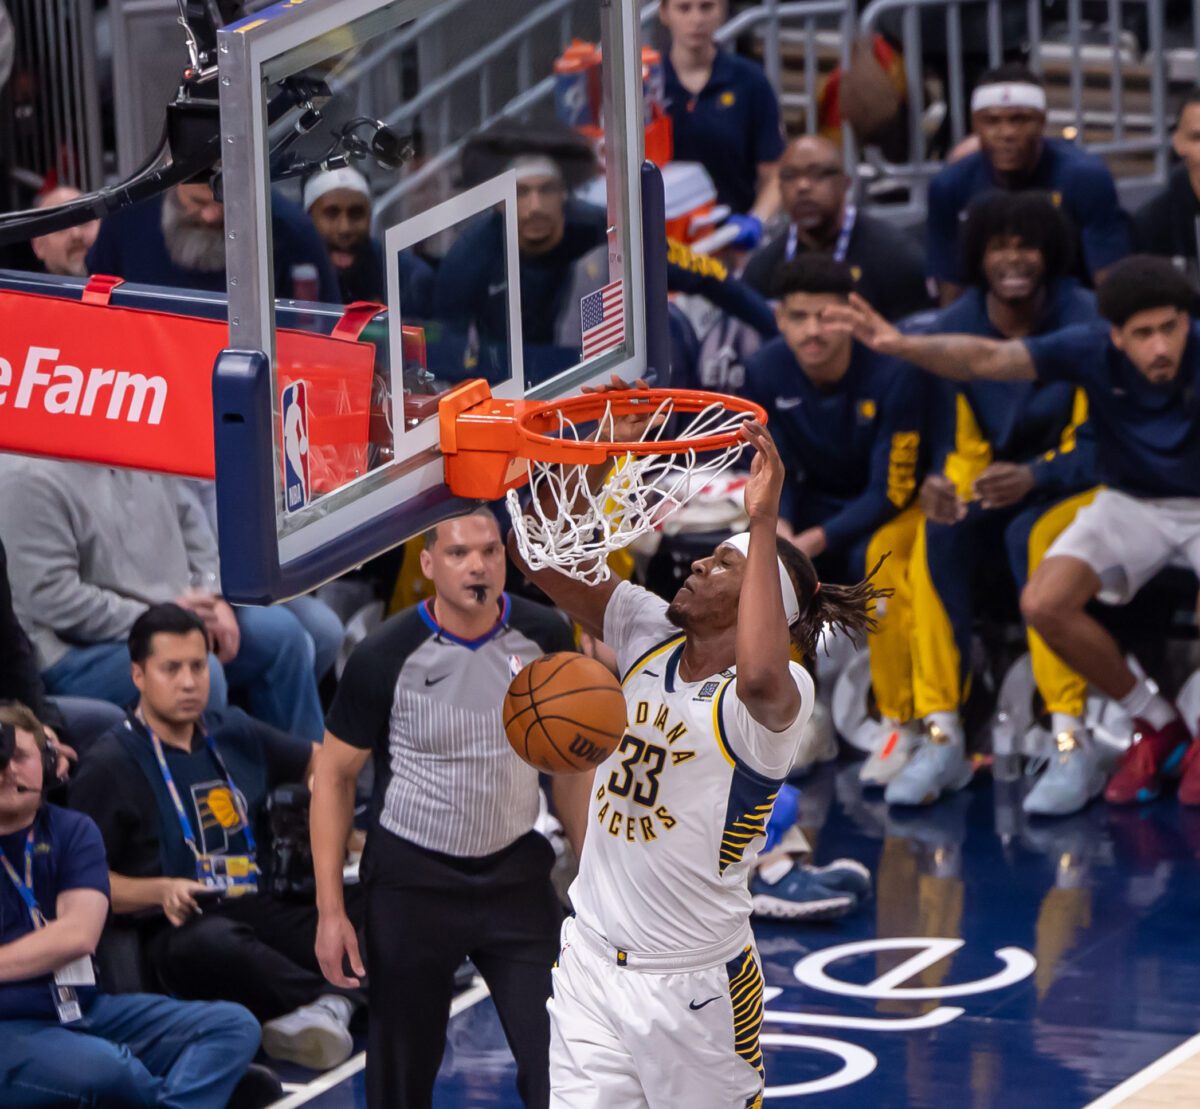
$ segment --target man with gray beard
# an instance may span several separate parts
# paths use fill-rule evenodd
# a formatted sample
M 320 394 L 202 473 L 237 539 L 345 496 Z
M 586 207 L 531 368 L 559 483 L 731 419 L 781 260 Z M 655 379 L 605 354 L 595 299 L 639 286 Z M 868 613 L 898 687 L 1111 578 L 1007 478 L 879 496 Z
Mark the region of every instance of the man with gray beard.
M 87 272 L 120 277 L 135 283 L 225 292 L 226 286 L 224 243 L 224 207 L 206 183 L 188 183 L 175 186 L 162 195 L 117 212 L 103 220 L 97 240 L 87 256 Z M 271 199 L 273 262 L 276 297 L 341 303 L 338 282 L 323 245 L 309 218 L 298 206 L 273 192 Z

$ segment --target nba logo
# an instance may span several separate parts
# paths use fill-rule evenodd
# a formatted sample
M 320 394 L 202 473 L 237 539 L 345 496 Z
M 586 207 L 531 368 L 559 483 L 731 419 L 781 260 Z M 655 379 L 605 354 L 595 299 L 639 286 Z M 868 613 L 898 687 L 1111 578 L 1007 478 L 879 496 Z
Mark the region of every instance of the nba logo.
M 310 493 L 309 449 L 307 393 L 307 382 L 297 381 L 284 388 L 281 395 L 281 407 L 285 511 L 290 513 L 304 507 L 308 502 Z

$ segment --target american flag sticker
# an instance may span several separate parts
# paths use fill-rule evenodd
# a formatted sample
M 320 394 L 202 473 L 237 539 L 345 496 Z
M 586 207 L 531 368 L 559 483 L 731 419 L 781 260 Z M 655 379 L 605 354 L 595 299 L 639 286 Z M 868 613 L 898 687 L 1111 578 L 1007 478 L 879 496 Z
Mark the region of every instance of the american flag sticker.
M 581 301 L 582 345 L 582 358 L 586 360 L 600 355 L 621 345 L 624 338 L 624 315 L 623 280 L 619 279 L 584 297 Z

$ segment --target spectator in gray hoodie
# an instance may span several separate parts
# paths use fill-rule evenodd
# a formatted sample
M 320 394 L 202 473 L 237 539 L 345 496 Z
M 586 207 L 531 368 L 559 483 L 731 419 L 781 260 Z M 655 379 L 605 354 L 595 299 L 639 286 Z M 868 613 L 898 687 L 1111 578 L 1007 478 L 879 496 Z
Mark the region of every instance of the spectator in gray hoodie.
M 0 455 L 0 537 L 7 548 L 14 609 L 33 642 L 46 688 L 51 695 L 85 695 L 125 705 L 136 697 L 125 639 L 134 621 L 150 604 L 173 600 L 202 617 L 211 639 L 211 709 L 225 706 L 229 687 L 244 689 L 253 715 L 312 742 L 323 738 L 323 721 L 314 673 L 312 642 L 294 615 L 282 607 L 234 609 L 220 597 L 218 556 L 212 532 L 194 500 L 185 495 L 176 480 L 155 474 L 39 458 Z

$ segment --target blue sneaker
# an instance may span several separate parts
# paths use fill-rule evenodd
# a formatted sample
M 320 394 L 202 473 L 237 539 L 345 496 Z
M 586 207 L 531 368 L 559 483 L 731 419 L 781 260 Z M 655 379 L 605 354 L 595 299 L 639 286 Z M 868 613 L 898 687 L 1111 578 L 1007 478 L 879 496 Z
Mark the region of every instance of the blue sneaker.
M 872 889 L 872 881 L 869 869 L 863 864 L 854 859 L 840 858 L 824 866 L 807 868 L 820 884 L 831 890 L 853 894 L 859 904 L 870 898 Z
M 965 757 L 961 735 L 947 731 L 935 724 L 930 724 L 928 735 L 896 777 L 886 785 L 884 796 L 889 805 L 923 806 L 933 804 L 945 793 L 961 790 L 970 782 L 973 772 L 971 764 Z
M 828 921 L 845 916 L 857 907 L 858 899 L 853 893 L 826 885 L 812 868 L 795 863 L 791 869 L 773 883 L 769 882 L 757 871 L 750 880 L 754 917 L 781 920 Z
M 1056 752 L 1023 802 L 1023 810 L 1028 815 L 1051 816 L 1067 816 L 1078 812 L 1103 791 L 1107 779 L 1093 743 L 1081 740 L 1072 732 L 1063 732 L 1056 737 Z

